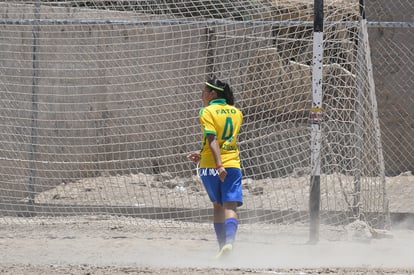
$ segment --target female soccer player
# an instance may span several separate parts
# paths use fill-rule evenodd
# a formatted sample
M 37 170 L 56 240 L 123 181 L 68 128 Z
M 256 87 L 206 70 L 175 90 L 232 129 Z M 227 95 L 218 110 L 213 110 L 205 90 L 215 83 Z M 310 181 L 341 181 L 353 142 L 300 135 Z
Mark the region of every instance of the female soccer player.
M 213 205 L 214 221 L 214 227 L 219 245 L 219 252 L 216 256 L 217 259 L 229 253 L 232 251 L 238 225 L 237 207 L 241 206 L 243 202 L 242 197 L 242 177 L 239 154 L 237 143 L 237 138 L 242 122 L 243 116 L 241 111 L 234 106 L 234 96 L 232 91 L 228 84 L 215 79 L 206 81 L 202 94 L 202 98 L 204 107 L 200 110 L 199 116 L 203 135 L 202 148 L 200 153 L 194 152 L 189 154 L 188 158 L 195 162 L 200 162 L 199 169 L 200 176 L 207 193 Z

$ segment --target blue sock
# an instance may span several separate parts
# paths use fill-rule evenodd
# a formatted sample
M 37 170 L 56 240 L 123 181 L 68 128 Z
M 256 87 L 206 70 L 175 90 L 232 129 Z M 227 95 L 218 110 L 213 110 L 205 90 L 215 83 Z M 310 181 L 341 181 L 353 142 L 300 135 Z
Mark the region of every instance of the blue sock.
M 219 244 L 220 249 L 225 244 L 226 238 L 225 224 L 223 223 L 214 223 L 214 227 L 217 239 L 217 240 Z
M 238 220 L 235 218 L 229 218 L 224 221 L 225 226 L 225 243 L 228 244 L 233 244 L 233 243 L 235 239 L 238 227 Z

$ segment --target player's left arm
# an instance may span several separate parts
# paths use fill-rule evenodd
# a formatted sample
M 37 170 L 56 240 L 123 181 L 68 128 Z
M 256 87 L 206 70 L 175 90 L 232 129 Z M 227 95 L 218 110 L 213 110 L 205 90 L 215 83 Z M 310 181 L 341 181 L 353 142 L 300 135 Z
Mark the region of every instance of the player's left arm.
M 207 138 L 209 145 L 211 151 L 216 164 L 217 170 L 218 171 L 220 180 L 223 182 L 227 174 L 227 172 L 223 166 L 220 152 L 220 148 L 219 143 L 217 139 L 216 135 L 211 134 L 207 134 Z

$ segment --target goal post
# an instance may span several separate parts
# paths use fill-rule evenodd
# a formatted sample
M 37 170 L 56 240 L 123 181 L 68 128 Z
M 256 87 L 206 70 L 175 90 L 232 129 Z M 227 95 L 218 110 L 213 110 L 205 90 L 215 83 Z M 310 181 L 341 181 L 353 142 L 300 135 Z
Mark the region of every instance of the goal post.
M 372 122 L 375 123 L 373 137 L 378 150 L 377 158 L 379 166 L 380 176 L 379 183 L 382 187 L 385 195 L 385 174 L 384 161 L 382 153 L 381 136 L 377 109 L 374 80 L 372 72 L 372 67 L 368 37 L 367 24 L 365 13 L 365 0 L 359 0 L 359 16 L 357 60 L 363 64 L 356 73 L 355 124 L 355 138 L 356 142 L 355 151 L 355 159 L 354 186 L 352 198 L 352 205 L 351 212 L 355 219 L 365 219 L 361 214 L 361 173 L 364 173 L 358 168 L 363 165 L 361 162 L 362 139 L 363 125 L 364 107 L 363 100 L 364 92 L 369 98 L 370 106 L 372 114 Z M 311 159 L 310 202 L 309 206 L 310 218 L 310 243 L 316 243 L 319 238 L 320 208 L 320 200 L 321 192 L 320 188 L 321 158 L 320 154 L 323 117 L 323 82 L 322 78 L 323 72 L 323 54 L 324 50 L 323 35 L 323 17 L 324 5 L 323 0 L 314 0 L 314 24 L 312 76 L 312 98 L 311 119 L 310 118 L 312 132 L 311 137 Z M 388 212 L 386 198 L 384 194 L 384 212 Z
M 239 142 L 243 170 L 244 204 L 240 209 L 240 223 L 311 223 L 311 239 L 317 237 L 319 224 L 342 225 L 360 219 L 374 226 L 382 226 L 383 217 L 387 215 L 383 160 L 380 155 L 380 139 L 374 137 L 378 131 L 375 98 L 366 60 L 368 52 L 361 41 L 361 25 L 359 21 L 359 5 L 358 1 L 328 0 L 312 3 L 307 0 L 253 1 L 113 1 L 83 0 L 69 1 L 40 0 L 36 1 L 0 1 L 0 71 L 0 218 L 15 218 L 19 216 L 110 215 L 114 223 L 121 217 L 140 218 L 161 227 L 172 221 L 205 223 L 211 216 L 211 205 L 197 176 L 195 166 L 184 157 L 188 152 L 200 149 L 200 128 L 197 116 L 202 103 L 200 97 L 202 85 L 207 77 L 215 76 L 229 83 L 235 92 L 236 104 L 245 115 Z M 353 214 L 357 204 L 359 215 Z
M 323 83 L 322 79 L 323 71 L 323 52 L 324 48 L 323 43 L 323 26 L 324 4 L 323 0 L 314 0 L 314 17 L 313 40 L 313 52 L 312 75 L 312 94 L 311 121 L 311 172 L 309 205 L 310 219 L 310 242 L 314 243 L 318 241 L 319 237 L 320 207 L 320 183 L 321 165 L 320 161 L 321 137 L 321 124 L 323 120 Z
M 363 116 L 362 112 L 363 107 L 361 98 L 363 94 L 367 94 L 370 104 L 367 108 L 371 111 L 374 132 L 372 134 L 372 139 L 374 139 L 377 152 L 376 159 L 378 163 L 379 175 L 379 185 L 381 186 L 383 195 L 383 209 L 384 213 L 389 213 L 389 208 L 386 193 L 385 170 L 385 163 L 384 159 L 380 125 L 380 120 L 378 114 L 378 109 L 373 72 L 373 67 L 371 59 L 371 53 L 368 36 L 368 31 L 366 15 L 366 7 L 365 0 L 359 0 L 360 13 L 359 18 L 359 34 L 357 58 L 363 64 L 356 77 L 357 79 L 357 99 L 358 103 L 357 108 L 357 120 L 356 124 L 357 146 L 357 152 L 356 159 L 358 159 L 357 167 L 361 167 L 361 141 L 363 137 L 361 137 L 361 130 L 364 126 L 363 122 L 360 118 Z M 361 192 L 361 171 L 358 169 L 355 175 L 354 215 L 359 219 L 364 219 L 361 216 L 361 200 L 360 196 Z M 385 224 L 389 224 L 389 217 L 385 214 L 383 222 Z M 367 91 L 363 92 L 365 88 Z

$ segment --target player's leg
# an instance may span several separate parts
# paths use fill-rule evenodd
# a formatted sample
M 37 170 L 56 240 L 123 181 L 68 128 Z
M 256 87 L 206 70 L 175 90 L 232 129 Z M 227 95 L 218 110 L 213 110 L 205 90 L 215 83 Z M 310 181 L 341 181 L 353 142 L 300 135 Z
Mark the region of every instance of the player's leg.
M 226 168 L 228 173 L 224 182 L 220 185 L 223 203 L 222 206 L 224 214 L 225 241 L 225 244 L 222 248 L 217 257 L 221 257 L 225 254 L 227 254 L 232 251 L 238 227 L 238 222 L 237 207 L 242 205 L 242 186 L 241 181 L 242 177 L 241 170 L 236 168 Z
M 224 212 L 225 220 L 224 218 L 225 238 L 225 243 L 233 245 L 233 244 L 235 240 L 238 227 L 238 222 L 237 207 L 238 203 L 236 202 L 224 202 L 223 204 Z
M 217 239 L 219 245 L 219 249 L 221 249 L 225 244 L 226 240 L 225 219 L 225 211 L 224 206 L 216 202 L 214 202 L 213 205 L 213 219 L 214 227 Z
M 221 187 L 223 205 L 225 216 L 226 239 L 226 243 L 233 244 L 235 239 L 238 227 L 238 222 L 237 207 L 242 205 L 243 201 L 242 196 L 242 176 L 241 169 L 235 168 L 226 168 L 228 173 L 226 178 Z
M 211 169 L 204 168 L 200 169 L 206 169 L 206 171 L 200 171 L 200 176 L 206 191 L 210 199 L 213 204 L 213 220 L 214 228 L 219 246 L 220 250 L 225 243 L 225 227 L 224 223 L 225 217 L 224 209 L 222 205 L 221 196 L 221 192 L 220 187 L 221 183 L 217 175 L 214 175 L 207 172 Z
M 217 253 L 216 258 L 221 258 L 229 254 L 233 249 L 233 245 L 237 231 L 238 225 L 237 210 L 236 212 L 237 206 L 237 202 L 224 202 L 222 208 L 222 216 L 224 216 L 223 229 L 223 242 L 220 249 L 218 255 Z

